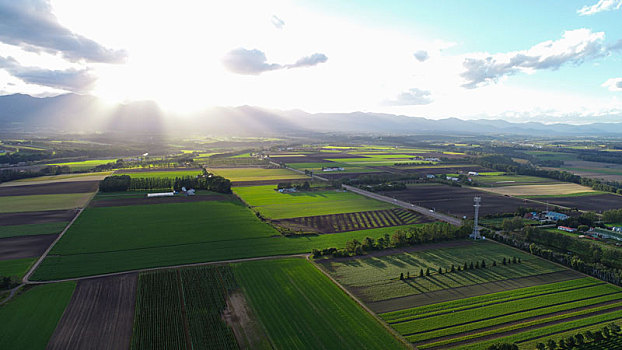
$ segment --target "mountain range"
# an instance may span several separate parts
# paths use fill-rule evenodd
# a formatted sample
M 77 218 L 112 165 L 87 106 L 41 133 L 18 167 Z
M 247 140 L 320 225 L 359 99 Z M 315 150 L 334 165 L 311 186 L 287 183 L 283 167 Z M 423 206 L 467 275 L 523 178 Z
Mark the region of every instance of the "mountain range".
M 71 94 L 40 98 L 22 94 L 0 96 L 0 132 L 115 132 L 135 134 L 182 133 L 243 136 L 305 135 L 311 133 L 373 134 L 381 135 L 448 134 L 464 135 L 487 134 L 493 135 L 586 136 L 618 136 L 622 134 L 622 123 L 595 123 L 586 125 L 529 123 L 513 123 L 503 120 L 466 120 L 451 118 L 437 120 L 399 115 L 363 112 L 341 113 L 309 113 L 298 110 L 282 111 L 249 106 L 231 107 L 214 107 L 187 114 L 166 113 L 154 101 L 141 101 L 108 105 L 94 96 Z

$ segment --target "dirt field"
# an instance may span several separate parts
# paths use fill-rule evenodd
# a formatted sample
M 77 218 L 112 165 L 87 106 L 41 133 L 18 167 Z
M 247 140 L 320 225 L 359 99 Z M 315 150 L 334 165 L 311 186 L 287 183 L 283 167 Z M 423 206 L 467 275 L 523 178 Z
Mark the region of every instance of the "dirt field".
M 48 234 L 46 235 L 36 235 L 12 237 L 0 239 L 0 260 L 5 260 L 38 257 L 43 253 L 56 238 L 59 235 L 53 234 Z
M 0 196 L 22 196 L 27 195 L 50 194 L 84 193 L 95 192 L 98 190 L 98 181 L 75 181 L 73 182 L 58 182 L 47 184 L 33 183 L 26 186 L 20 186 L 0 187 Z
M 55 210 L 34 212 L 0 213 L 0 226 L 44 223 L 55 222 L 69 221 L 76 215 L 77 211 L 73 209 L 68 210 Z
M 154 172 L 165 172 L 169 171 L 173 172 L 186 171 L 197 171 L 197 173 L 201 172 L 202 170 L 198 168 L 138 168 L 136 169 L 120 169 L 116 172 L 121 173 L 133 173 Z
M 556 197 L 541 199 L 539 200 L 571 208 L 576 208 L 580 210 L 585 210 L 599 212 L 611 209 L 617 209 L 622 208 L 622 196 L 611 194 L 601 194 L 597 195 L 568 197 Z
M 547 195 L 559 195 L 561 196 L 571 194 L 589 192 L 595 192 L 592 188 L 573 183 L 553 183 L 555 184 L 523 185 L 509 186 L 489 188 L 482 188 L 482 190 L 495 193 L 502 195 L 518 196 Z
M 375 228 L 396 226 L 430 222 L 431 220 L 411 211 L 403 209 L 389 209 L 385 210 L 369 211 L 364 212 L 303 217 L 289 219 L 275 220 L 275 223 L 295 230 L 300 229 L 307 231 L 322 233 L 334 233 Z
M 217 195 L 197 195 L 195 196 L 181 196 L 171 197 L 149 198 L 144 197 L 140 198 L 128 198 L 106 199 L 91 201 L 90 204 L 91 207 L 112 207 L 119 206 L 144 205 L 174 203 L 196 202 L 203 201 L 217 201 L 230 200 L 231 196 Z
M 137 279 L 137 273 L 118 276 L 83 280 L 78 283 L 71 300 L 47 346 L 46 349 L 129 349 L 134 315 Z
M 471 189 L 467 187 L 456 187 L 439 184 L 430 185 L 414 186 L 406 190 L 382 192 L 381 194 L 428 208 L 459 217 L 465 216 L 470 217 L 474 216 L 473 199 L 476 195 L 482 197 L 480 212 L 482 216 L 490 214 L 513 212 L 520 207 L 526 207 L 543 209 L 547 206 L 523 200 L 502 196 L 482 191 Z
M 426 305 L 493 293 L 519 288 L 523 288 L 537 285 L 565 281 L 585 277 L 581 274 L 571 270 L 565 270 L 556 272 L 533 276 L 478 284 L 471 286 L 447 289 L 404 297 L 391 299 L 375 302 L 370 302 L 366 304 L 371 310 L 377 313 L 383 313 Z

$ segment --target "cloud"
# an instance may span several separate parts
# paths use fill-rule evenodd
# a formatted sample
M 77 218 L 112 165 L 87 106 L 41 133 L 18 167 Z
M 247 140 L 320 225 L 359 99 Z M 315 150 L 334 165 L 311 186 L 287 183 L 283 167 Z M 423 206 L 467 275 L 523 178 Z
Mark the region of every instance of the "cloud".
M 588 4 L 576 12 L 583 16 L 586 15 L 592 15 L 601 12 L 616 10 L 620 9 L 622 6 L 622 0 L 600 0 L 595 4 L 590 6 Z
M 298 60 L 293 64 L 286 66 L 289 68 L 305 67 L 317 65 L 317 64 L 326 62 L 328 58 L 327 57 L 327 56 L 321 53 L 314 53 L 314 54 L 302 58 Z
M 538 44 L 527 50 L 491 55 L 484 55 L 476 58 L 468 57 L 463 61 L 465 71 L 459 75 L 467 81 L 462 86 L 466 88 L 476 88 L 498 80 L 502 76 L 514 74 L 518 72 L 531 72 L 544 69 L 555 70 L 567 63 L 579 64 L 587 60 L 594 59 L 608 55 L 612 48 L 603 44 L 604 32 L 593 33 L 588 29 L 578 29 L 564 32 L 562 38 L 556 41 L 546 41 Z
M 278 29 L 282 29 L 285 24 L 285 23 L 282 19 L 275 15 L 273 15 L 270 20 L 273 25 Z
M 609 79 L 604 83 L 601 86 L 608 88 L 611 91 L 622 91 L 622 78 L 613 78 Z
M 405 92 L 403 92 L 398 95 L 396 99 L 387 101 L 383 104 L 393 106 L 421 105 L 424 105 L 432 103 L 430 96 L 431 92 L 427 90 L 422 90 L 417 88 L 413 88 Z
M 28 50 L 37 52 L 44 51 L 54 53 L 61 53 L 65 59 L 75 62 L 82 60 L 103 63 L 122 63 L 126 56 L 125 52 L 106 48 L 94 41 L 71 31 L 60 24 L 53 13 L 49 1 L 45 0 L 0 0 L 0 41 L 8 44 L 17 45 Z
M 34 67 L 25 67 L 20 65 L 16 60 L 11 57 L 6 58 L 0 57 L 0 68 L 4 69 L 13 76 L 27 83 L 50 87 L 78 93 L 85 93 L 91 90 L 96 79 L 87 69 L 77 70 L 79 69 L 55 70 L 51 70 Z
M 427 51 L 423 50 L 418 50 L 420 51 L 416 51 L 413 55 L 419 62 L 423 62 L 426 61 L 429 57 L 429 55 Z
M 230 71 L 234 73 L 246 75 L 258 75 L 264 72 L 280 69 L 306 67 L 313 66 L 327 61 L 326 55 L 320 53 L 316 53 L 299 59 L 295 63 L 286 65 L 274 63 L 268 63 L 265 53 L 259 50 L 255 49 L 250 50 L 242 48 L 237 48 L 227 53 L 222 60 L 223 65 Z

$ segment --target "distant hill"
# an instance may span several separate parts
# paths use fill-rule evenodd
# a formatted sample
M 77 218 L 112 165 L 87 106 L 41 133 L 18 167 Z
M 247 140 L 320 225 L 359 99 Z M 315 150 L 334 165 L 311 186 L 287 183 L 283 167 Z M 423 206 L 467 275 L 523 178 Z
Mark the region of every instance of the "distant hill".
M 540 135 L 566 135 L 570 136 L 587 135 L 621 135 L 622 123 L 597 123 L 585 125 L 526 123 L 513 123 L 502 120 L 464 120 L 453 118 L 436 120 L 398 115 L 360 112 L 344 113 L 320 113 L 312 114 L 297 110 L 283 111 L 250 106 L 230 107 L 215 107 L 187 115 L 166 114 L 154 101 L 141 101 L 107 106 L 95 97 L 72 94 L 43 98 L 38 98 L 22 94 L 0 96 L 0 131 L 33 132 L 111 132 L 147 134 L 188 132 L 215 135 L 302 135 L 310 133 L 385 134 L 403 135 L 414 134 L 450 134 L 467 135 L 471 134 Z

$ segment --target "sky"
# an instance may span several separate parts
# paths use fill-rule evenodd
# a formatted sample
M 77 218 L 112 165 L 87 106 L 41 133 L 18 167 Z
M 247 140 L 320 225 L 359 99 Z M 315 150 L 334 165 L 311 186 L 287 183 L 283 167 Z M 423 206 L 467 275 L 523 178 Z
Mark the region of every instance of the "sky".
M 163 109 L 181 113 L 200 110 L 207 107 L 250 105 L 285 110 L 298 109 L 310 112 L 373 112 L 432 118 L 501 119 L 516 122 L 534 121 L 556 123 L 622 122 L 622 0 L 487 1 L 482 0 L 356 1 L 318 0 L 215 1 L 101 0 L 0 0 L 0 95 L 24 93 L 40 97 L 68 93 L 91 94 L 111 103 L 154 99 Z

